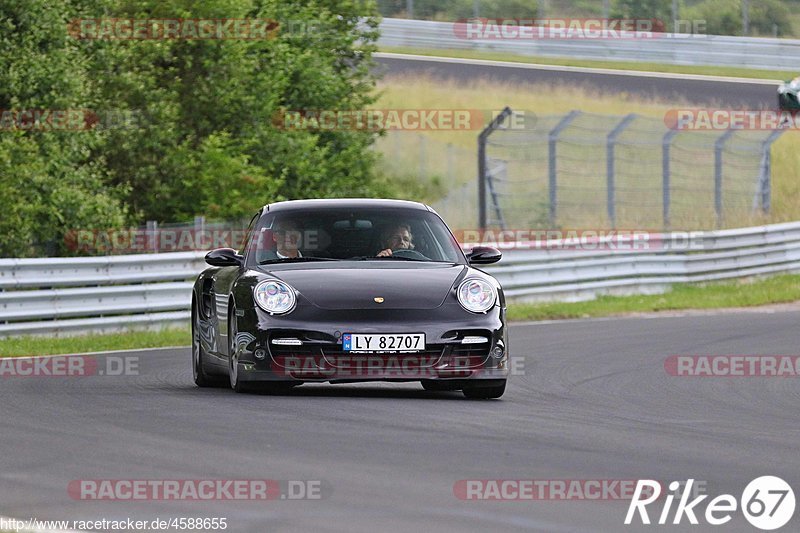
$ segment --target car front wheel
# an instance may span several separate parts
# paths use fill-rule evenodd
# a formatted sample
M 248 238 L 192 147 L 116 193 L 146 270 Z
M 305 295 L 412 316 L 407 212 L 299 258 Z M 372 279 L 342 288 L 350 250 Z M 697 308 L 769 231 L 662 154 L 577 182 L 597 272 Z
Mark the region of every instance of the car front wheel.
M 229 357 L 229 379 L 231 388 L 238 393 L 247 392 L 249 388 L 246 383 L 241 381 L 238 370 L 239 352 L 237 344 L 238 329 L 234 305 L 232 301 L 229 308 L 228 329 Z
M 200 332 L 201 326 L 197 311 L 193 306 L 192 315 L 192 358 L 193 380 L 197 386 L 203 388 L 224 385 L 224 380 L 221 384 L 219 377 L 208 374 L 205 369 L 205 353 L 200 338 Z
M 462 392 L 467 399 L 495 399 L 499 398 L 504 394 L 506 386 L 506 380 L 502 380 L 499 384 L 495 384 L 487 386 L 472 386 L 463 388 Z

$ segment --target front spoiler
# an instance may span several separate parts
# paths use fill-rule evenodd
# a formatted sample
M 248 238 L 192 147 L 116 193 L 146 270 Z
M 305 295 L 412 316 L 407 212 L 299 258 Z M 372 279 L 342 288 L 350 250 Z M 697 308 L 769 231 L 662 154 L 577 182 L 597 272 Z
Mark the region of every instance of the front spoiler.
M 253 363 L 240 362 L 238 366 L 238 378 L 244 382 L 285 382 L 308 383 L 352 383 L 375 382 L 394 382 L 398 383 L 427 381 L 450 382 L 475 382 L 507 380 L 509 375 L 508 365 L 506 364 L 499 368 L 473 368 L 465 370 L 459 370 L 457 375 L 453 372 L 442 371 L 437 375 L 431 371 L 422 368 L 417 372 L 410 372 L 405 375 L 391 372 L 385 373 L 379 372 L 369 375 L 350 375 L 340 370 L 328 375 L 318 372 L 297 373 L 278 372 L 271 370 L 258 370 Z

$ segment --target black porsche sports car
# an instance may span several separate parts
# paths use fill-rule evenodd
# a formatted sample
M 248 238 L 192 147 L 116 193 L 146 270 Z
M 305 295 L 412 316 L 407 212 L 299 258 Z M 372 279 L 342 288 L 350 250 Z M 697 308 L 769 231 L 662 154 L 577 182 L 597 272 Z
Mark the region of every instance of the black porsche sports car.
M 208 252 L 205 260 L 212 267 L 203 271 L 194 283 L 192 302 L 192 361 L 195 384 L 202 387 L 227 383 L 238 392 L 254 389 L 278 392 L 306 382 L 417 381 L 427 390 L 461 390 L 467 398 L 498 398 L 503 394 L 509 374 L 504 294 L 496 279 L 472 266 L 497 262 L 502 256 L 495 248 L 477 247 L 466 256 L 444 222 L 433 209 L 421 203 L 393 200 L 343 199 L 286 201 L 265 206 L 253 217 L 240 251 L 224 248 Z

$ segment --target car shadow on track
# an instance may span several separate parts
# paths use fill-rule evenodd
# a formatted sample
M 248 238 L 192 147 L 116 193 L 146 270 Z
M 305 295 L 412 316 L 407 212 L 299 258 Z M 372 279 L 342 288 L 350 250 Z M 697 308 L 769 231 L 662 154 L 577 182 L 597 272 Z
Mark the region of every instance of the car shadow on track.
M 333 384 L 304 384 L 288 391 L 272 392 L 256 390 L 243 393 L 243 397 L 274 397 L 335 398 L 365 398 L 398 399 L 443 400 L 458 400 L 463 401 L 467 400 L 460 391 L 428 391 L 414 388 L 414 384 L 409 384 L 404 387 L 390 387 L 371 385 Z M 200 389 L 190 385 L 187 390 L 205 394 L 213 393 L 218 394 L 235 394 L 231 389 L 224 387 L 219 387 L 211 389 Z

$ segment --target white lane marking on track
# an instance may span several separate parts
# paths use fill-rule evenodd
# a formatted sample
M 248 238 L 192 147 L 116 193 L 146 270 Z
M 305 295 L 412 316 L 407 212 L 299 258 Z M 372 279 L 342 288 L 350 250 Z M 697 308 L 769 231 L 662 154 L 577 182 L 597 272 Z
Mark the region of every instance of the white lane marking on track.
M 60 357 L 83 356 L 91 356 L 106 355 L 124 353 L 135 353 L 166 350 L 183 349 L 190 349 L 192 345 L 184 345 L 182 346 L 172 346 L 147 348 L 131 349 L 127 349 L 93 352 L 70 353 L 43 355 L 25 355 L 0 357 L 0 359 L 26 359 L 45 358 Z
M 626 314 L 610 316 L 564 319 L 556 319 L 525 321 L 508 321 L 508 326 L 523 326 L 589 322 L 603 322 L 619 320 L 629 320 L 633 319 L 646 320 L 674 318 L 686 318 L 732 316 L 743 314 L 767 314 L 796 313 L 800 310 L 795 308 L 777 309 L 772 308 L 773 303 L 763 306 L 732 308 L 690 309 L 653 312 L 638 312 L 631 314 Z
M 398 59 L 446 63 L 491 66 L 524 69 L 587 73 L 650 78 L 661 78 L 728 83 L 734 83 L 760 85 L 778 85 L 785 80 L 780 80 L 703 75 L 627 70 L 588 67 L 566 66 L 493 60 L 460 58 L 379 52 L 372 55 L 377 58 Z

